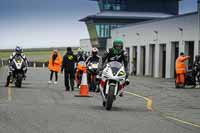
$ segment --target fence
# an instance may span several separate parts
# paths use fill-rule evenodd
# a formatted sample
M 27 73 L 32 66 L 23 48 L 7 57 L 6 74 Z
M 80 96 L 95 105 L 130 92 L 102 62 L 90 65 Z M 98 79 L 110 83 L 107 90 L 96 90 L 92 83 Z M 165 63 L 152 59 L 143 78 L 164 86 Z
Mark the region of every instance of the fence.
M 36 62 L 32 61 L 28 63 L 29 68 L 30 67 L 32 67 L 36 68 L 36 67 L 40 68 L 44 68 L 48 66 L 48 62 Z M 4 60 L 0 59 L 0 67 L 5 66 L 9 64 L 8 60 Z

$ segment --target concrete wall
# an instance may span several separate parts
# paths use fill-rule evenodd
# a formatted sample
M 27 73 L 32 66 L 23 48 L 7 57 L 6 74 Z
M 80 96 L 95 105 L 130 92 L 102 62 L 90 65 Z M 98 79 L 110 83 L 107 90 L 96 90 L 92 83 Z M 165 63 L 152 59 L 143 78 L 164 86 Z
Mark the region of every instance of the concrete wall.
M 146 62 L 145 74 L 146 76 L 150 75 L 150 69 L 153 70 L 150 67 L 149 63 L 151 59 L 152 55 L 150 51 L 149 45 L 151 44 L 155 44 L 154 71 L 153 77 L 162 77 L 162 65 L 159 64 L 163 62 L 161 58 L 162 53 L 163 49 L 160 44 L 164 44 L 166 48 L 166 56 L 165 77 L 168 78 L 172 78 L 174 75 L 172 70 L 170 69 L 173 69 L 174 61 L 172 61 L 174 57 L 174 50 L 171 50 L 175 47 L 173 42 L 178 42 L 179 46 L 179 53 L 183 52 L 187 53 L 187 47 L 186 45 L 188 41 L 194 43 L 194 52 L 193 56 L 195 56 L 199 51 L 198 52 L 199 47 L 198 42 L 197 17 L 197 13 L 192 13 L 190 14 L 184 15 L 165 19 L 139 23 L 126 26 L 126 27 L 119 28 L 112 30 L 111 34 L 112 38 L 111 38 L 110 42 L 116 38 L 122 38 L 124 41 L 125 47 L 130 47 L 131 51 L 132 51 L 133 46 L 137 46 L 137 71 L 137 75 L 141 75 L 142 71 L 139 67 L 141 67 L 141 63 L 142 61 L 140 56 L 142 51 L 141 50 L 140 46 L 145 46 L 146 48 L 146 58 L 145 64 Z M 130 60 L 131 64 L 132 60 Z M 129 58 L 132 59 L 132 57 Z M 112 44 L 107 44 L 110 45 Z

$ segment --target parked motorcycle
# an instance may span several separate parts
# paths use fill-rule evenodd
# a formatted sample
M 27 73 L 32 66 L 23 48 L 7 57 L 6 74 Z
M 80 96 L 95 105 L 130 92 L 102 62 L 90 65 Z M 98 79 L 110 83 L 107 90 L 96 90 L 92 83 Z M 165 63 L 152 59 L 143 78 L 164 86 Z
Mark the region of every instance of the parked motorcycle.
M 98 83 L 97 84 L 98 81 L 96 77 L 97 77 L 98 71 L 99 62 L 90 62 L 87 67 L 88 69 L 87 68 L 88 72 L 88 82 L 89 80 L 88 84 L 89 82 L 89 87 L 90 91 L 91 91 L 95 92 L 97 87 Z
M 17 87 L 21 88 L 23 79 L 25 79 L 25 72 L 27 69 L 26 64 L 25 66 L 25 61 L 23 60 L 21 56 L 16 56 L 11 63 L 10 67 L 11 71 L 12 71 L 11 76 L 10 82 L 12 83 L 14 82 L 16 87 Z
M 106 109 L 107 110 L 111 110 L 113 102 L 116 100 L 117 96 L 118 96 L 122 93 L 123 93 L 126 83 L 126 74 L 124 66 L 120 63 L 116 61 L 111 61 L 113 62 L 108 63 L 104 69 L 103 70 L 102 74 L 100 78 L 100 83 L 99 85 L 101 94 L 103 101 L 103 105 Z

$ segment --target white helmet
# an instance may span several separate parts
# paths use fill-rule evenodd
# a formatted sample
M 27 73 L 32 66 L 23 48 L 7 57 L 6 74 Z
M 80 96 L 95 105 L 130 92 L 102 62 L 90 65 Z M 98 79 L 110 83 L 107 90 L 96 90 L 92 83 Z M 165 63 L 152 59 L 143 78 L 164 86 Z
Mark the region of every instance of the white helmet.
M 77 52 L 79 56 L 80 55 L 83 55 L 84 52 L 82 48 L 78 48 Z
M 92 52 L 98 52 L 98 49 L 95 47 L 93 47 L 92 50 Z
M 98 54 L 98 49 L 95 47 L 93 47 L 92 50 L 92 54 L 93 56 Z

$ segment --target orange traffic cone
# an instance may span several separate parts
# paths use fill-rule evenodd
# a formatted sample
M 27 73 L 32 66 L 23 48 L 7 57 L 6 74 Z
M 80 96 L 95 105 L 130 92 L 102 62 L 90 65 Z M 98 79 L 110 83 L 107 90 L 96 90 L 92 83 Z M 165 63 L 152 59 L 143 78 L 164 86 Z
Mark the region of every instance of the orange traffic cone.
M 77 97 L 92 97 L 89 95 L 89 91 L 87 81 L 87 68 L 85 67 L 83 67 L 83 71 L 82 78 L 81 82 L 79 95 L 74 95 Z

